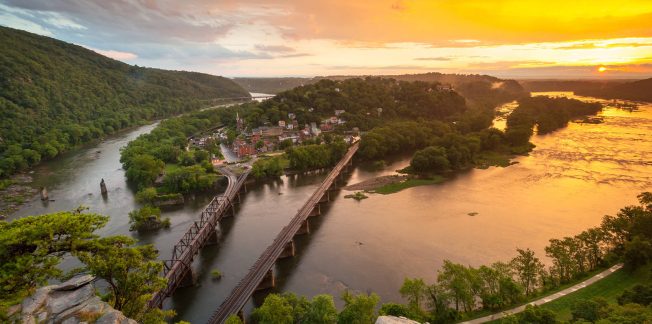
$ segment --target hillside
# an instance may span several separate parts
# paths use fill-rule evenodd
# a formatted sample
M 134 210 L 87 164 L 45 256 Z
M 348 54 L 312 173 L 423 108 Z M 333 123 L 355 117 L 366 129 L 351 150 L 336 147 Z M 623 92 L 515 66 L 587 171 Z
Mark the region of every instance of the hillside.
M 315 78 L 285 77 L 280 78 L 233 78 L 234 81 L 249 92 L 254 92 L 271 94 L 275 94 L 300 86 L 315 83 L 319 79 Z
M 591 89 L 576 91 L 577 94 L 582 95 L 593 96 L 608 99 L 622 99 L 652 102 L 652 78 L 649 79 L 610 85 L 602 89 Z
M 652 78 L 637 81 L 625 80 L 579 80 L 575 81 L 563 80 L 547 80 L 519 81 L 527 91 L 572 91 L 576 94 L 607 99 L 622 99 L 652 102 Z
M 211 75 L 191 72 L 171 71 L 133 66 L 108 58 L 80 46 L 10 28 L 0 27 L 0 41 L 3 45 L 0 49 L 0 178 L 36 164 L 43 159 L 52 158 L 72 147 L 127 127 L 140 124 L 146 121 L 173 115 L 199 108 L 203 100 L 221 97 L 241 97 L 249 94 L 230 79 Z
M 478 104 L 486 106 L 493 106 L 520 98 L 526 94 L 522 86 L 515 80 L 505 80 L 486 75 L 445 74 L 434 72 L 429 73 L 394 75 L 380 75 L 375 77 L 396 79 L 394 80 L 413 82 L 411 81 L 436 82 L 445 85 L 450 85 L 458 92 L 467 99 Z M 355 76 L 344 75 L 340 76 L 329 76 L 310 78 L 237 78 L 233 80 L 249 91 L 253 92 L 272 93 L 279 93 L 299 86 L 313 84 L 323 79 L 338 81 L 354 78 L 365 77 L 363 76 Z

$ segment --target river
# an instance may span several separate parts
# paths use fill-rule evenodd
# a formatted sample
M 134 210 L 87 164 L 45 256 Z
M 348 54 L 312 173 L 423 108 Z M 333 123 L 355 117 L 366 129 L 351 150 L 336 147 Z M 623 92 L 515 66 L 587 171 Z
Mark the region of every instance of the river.
M 635 203 L 637 194 L 652 187 L 652 105 L 644 105 L 635 113 L 608 107 L 602 113 L 604 124 L 574 124 L 551 134 L 531 138 L 536 147 L 529 156 L 517 157 L 517 164 L 507 167 L 465 172 L 442 184 L 412 188 L 387 196 L 373 194 L 361 202 L 342 198 L 346 192 L 339 192 L 333 201 L 322 209 L 322 216 L 311 219 L 311 234 L 297 239 L 297 257 L 282 260 L 277 266 L 277 291 L 289 291 L 308 296 L 324 293 L 339 295 L 347 288 L 357 292 L 377 292 L 384 302 L 401 300 L 398 290 L 405 277 L 421 277 L 432 283 L 444 259 L 476 266 L 513 257 L 517 248 L 532 248 L 543 258 L 543 250 L 549 239 L 576 234 L 589 227 L 598 225 L 603 215 L 616 213 L 621 206 Z M 325 174 L 284 176 L 277 181 L 251 186 L 234 218 L 227 219 L 221 226 L 220 244 L 204 248 L 194 264 L 198 274 L 198 285 L 180 289 L 165 305 L 177 309 L 177 318 L 202 324 L 243 276 L 256 259 L 311 194 Z M 119 149 L 140 134 L 150 131 L 155 125 L 148 125 L 126 132 L 39 166 L 33 174 L 36 185 L 46 185 L 54 201 L 44 206 L 37 197 L 11 216 L 16 217 L 70 209 L 85 204 L 91 211 L 111 216 L 111 222 L 102 230 L 101 235 L 121 234 L 132 235 L 142 242 L 155 244 L 163 259 L 170 256 L 172 247 L 199 213 L 210 197 L 198 196 L 183 208 L 164 212 L 164 216 L 171 218 L 172 228 L 141 237 L 128 231 L 128 212 L 138 207 L 131 189 L 127 186 L 119 160 Z M 357 166 L 348 179 L 349 184 L 390 173 L 409 164 L 409 156 L 388 161 L 386 170 L 373 171 Z M 105 201 L 99 193 L 100 178 L 105 179 L 110 192 Z M 213 280 L 210 276 L 211 269 L 220 269 L 223 279 Z M 265 295 L 256 295 L 254 300 L 259 303 Z M 568 93 L 553 93 L 557 95 L 572 96 Z

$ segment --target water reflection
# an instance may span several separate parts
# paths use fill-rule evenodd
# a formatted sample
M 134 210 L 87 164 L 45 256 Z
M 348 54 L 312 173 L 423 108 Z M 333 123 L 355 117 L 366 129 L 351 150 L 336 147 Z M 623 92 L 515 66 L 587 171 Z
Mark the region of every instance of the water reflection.
M 344 192 L 338 193 L 330 204 L 322 209 L 322 216 L 311 218 L 311 234 L 296 239 L 297 257 L 284 260 L 277 265 L 277 291 L 291 291 L 308 296 L 324 293 L 339 295 L 344 289 L 378 292 L 384 302 L 401 300 L 398 291 L 404 277 L 422 277 L 432 282 L 444 259 L 475 265 L 510 259 L 517 247 L 534 249 L 541 257 L 548 239 L 577 233 L 600 222 L 602 215 L 614 213 L 625 204 L 635 203 L 636 193 L 652 189 L 652 105 L 643 105 L 638 113 L 607 107 L 602 113 L 604 124 L 574 124 L 551 134 L 533 137 L 532 142 L 537 146 L 531 154 L 517 159 L 519 163 L 506 168 L 492 168 L 462 173 L 444 184 L 411 188 L 389 196 L 373 195 L 361 202 L 343 198 Z M 245 274 L 256 259 L 312 193 L 326 174 L 284 176 L 277 181 L 250 186 L 235 216 L 220 224 L 219 244 L 204 248 L 194 263 L 198 278 L 198 286 L 180 289 L 166 304 L 179 312 L 178 318 L 197 323 L 203 323 Z M 119 161 L 119 148 L 140 134 L 149 131 L 154 126 L 147 126 L 114 138 L 38 168 L 34 176 L 38 185 L 46 185 L 54 202 L 45 207 L 36 198 L 12 217 L 70 209 L 82 204 L 90 206 L 92 211 L 112 216 L 103 234 L 128 234 L 127 213 L 136 207 L 132 190 L 127 187 Z M 172 229 L 136 237 L 144 242 L 156 244 L 162 259 L 170 257 L 172 244 L 180 238 L 211 197 L 199 195 L 182 208 L 165 211 L 164 216 L 172 219 Z M 407 156 L 388 159 L 386 169 L 377 171 L 357 166 L 348 182 L 352 184 L 381 175 L 390 174 L 410 163 Z M 100 197 L 99 179 L 105 178 L 109 191 L 106 201 Z M 220 269 L 223 279 L 213 280 L 210 276 L 211 269 Z M 256 301 L 260 302 L 265 294 L 257 294 L 247 307 L 251 309 Z

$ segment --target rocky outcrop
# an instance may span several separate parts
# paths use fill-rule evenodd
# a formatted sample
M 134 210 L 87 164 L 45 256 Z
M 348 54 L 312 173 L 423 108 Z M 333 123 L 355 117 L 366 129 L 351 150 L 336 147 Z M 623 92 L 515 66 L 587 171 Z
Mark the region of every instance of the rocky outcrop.
M 379 316 L 376 321 L 375 324 L 420 324 L 419 322 L 408 319 L 404 317 L 388 316 Z
M 33 295 L 23 300 L 22 304 L 12 309 L 11 319 L 13 323 L 34 324 L 38 323 L 69 324 L 89 323 L 102 324 L 136 324 L 135 320 L 129 319 L 96 296 L 93 284 L 94 276 L 84 275 L 73 278 L 61 284 L 39 288 Z

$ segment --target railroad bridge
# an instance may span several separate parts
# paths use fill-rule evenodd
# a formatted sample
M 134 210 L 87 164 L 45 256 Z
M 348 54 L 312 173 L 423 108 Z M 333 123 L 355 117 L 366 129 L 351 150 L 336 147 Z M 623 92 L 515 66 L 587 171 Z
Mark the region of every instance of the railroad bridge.
M 332 170 L 293 218 L 288 225 L 284 227 L 274 240 L 261 255 L 250 269 L 248 273 L 238 284 L 211 317 L 208 322 L 212 324 L 223 324 L 230 315 L 235 314 L 243 318 L 242 309 L 255 291 L 267 289 L 275 286 L 274 265 L 280 259 L 295 256 L 294 236 L 310 233 L 309 217 L 321 215 L 320 203 L 330 201 L 330 191 L 336 190 L 338 186 L 337 181 L 342 178 L 349 170 L 353 156 L 359 148 L 359 141 L 350 147 L 345 155 Z
M 223 194 L 215 197 L 201 213 L 200 219 L 194 222 L 174 247 L 171 259 L 164 261 L 163 275 L 168 280 L 165 288 L 153 294 L 149 302 L 149 307 L 162 307 L 163 302 L 167 297 L 171 296 L 178 287 L 192 285 L 194 278 L 191 266 L 194 258 L 203 246 L 217 242 L 218 238 L 216 226 L 222 219 L 235 214 L 235 204 L 240 202 L 240 191 L 246 192 L 245 181 L 251 169 L 238 176 L 227 168 L 223 167 L 219 169 L 228 178 L 228 186 Z

